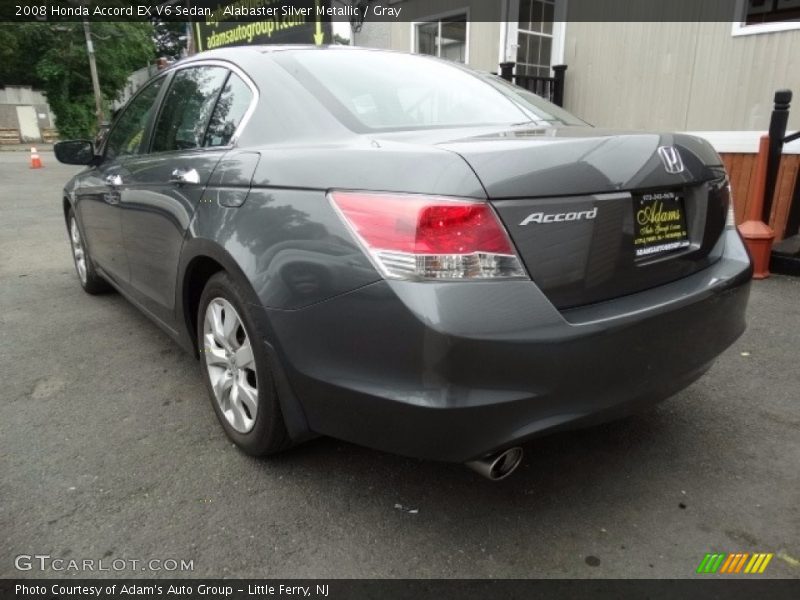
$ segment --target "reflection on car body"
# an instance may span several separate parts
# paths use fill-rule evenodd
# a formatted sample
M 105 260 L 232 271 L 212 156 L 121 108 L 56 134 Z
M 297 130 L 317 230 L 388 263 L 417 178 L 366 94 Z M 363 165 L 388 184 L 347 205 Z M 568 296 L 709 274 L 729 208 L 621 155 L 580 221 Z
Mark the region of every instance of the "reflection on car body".
M 684 134 L 627 133 L 594 129 L 562 109 L 496 77 L 428 57 L 362 49 L 271 46 L 226 49 L 199 54 L 160 73 L 130 100 L 98 147 L 80 140 L 56 145 L 62 161 L 88 166 L 65 187 L 63 205 L 80 282 L 90 294 L 115 287 L 198 358 L 213 406 L 225 432 L 244 452 L 272 454 L 319 433 L 415 457 L 465 462 L 492 479 L 504 478 L 520 463 L 519 444 L 545 432 L 608 419 L 670 396 L 697 379 L 744 330 L 751 264 L 731 220 L 730 189 L 719 155 L 704 140 Z

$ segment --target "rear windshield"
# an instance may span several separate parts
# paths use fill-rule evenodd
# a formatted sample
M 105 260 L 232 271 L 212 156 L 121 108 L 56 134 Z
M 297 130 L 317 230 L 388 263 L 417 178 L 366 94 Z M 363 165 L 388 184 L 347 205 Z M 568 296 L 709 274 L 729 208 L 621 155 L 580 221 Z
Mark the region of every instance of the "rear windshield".
M 307 50 L 275 54 L 275 59 L 313 94 L 344 124 L 355 131 L 399 130 L 539 122 L 572 125 L 586 125 L 581 120 L 536 95 L 514 86 L 495 76 L 482 74 L 438 59 L 397 53 L 353 50 L 327 51 Z

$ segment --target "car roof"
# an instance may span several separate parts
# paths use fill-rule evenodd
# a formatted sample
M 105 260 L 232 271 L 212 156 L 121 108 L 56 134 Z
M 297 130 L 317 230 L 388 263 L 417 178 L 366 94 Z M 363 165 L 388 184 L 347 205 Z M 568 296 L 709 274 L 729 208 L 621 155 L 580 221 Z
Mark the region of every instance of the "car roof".
M 265 53 L 293 50 L 331 50 L 342 51 L 365 50 L 381 50 L 379 49 L 339 44 L 329 45 L 321 45 L 319 46 L 311 44 L 283 44 L 279 45 L 264 45 L 250 46 L 258 51 Z
M 263 56 L 283 52 L 308 51 L 343 52 L 375 52 L 391 54 L 412 54 L 407 52 L 358 46 L 342 45 L 329 45 L 297 44 L 277 44 L 273 45 L 249 45 L 225 47 L 201 52 L 173 63 L 168 68 L 184 65 L 190 62 L 215 59 L 235 62 L 236 60 L 259 55 Z M 414 54 L 414 56 L 425 56 Z

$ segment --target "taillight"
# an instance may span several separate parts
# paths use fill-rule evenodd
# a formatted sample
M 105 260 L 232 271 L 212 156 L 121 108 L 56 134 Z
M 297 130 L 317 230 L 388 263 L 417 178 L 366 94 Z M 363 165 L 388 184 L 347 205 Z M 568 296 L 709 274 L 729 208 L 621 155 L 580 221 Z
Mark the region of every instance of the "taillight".
M 389 278 L 415 280 L 424 279 L 471 279 L 528 278 L 504 229 L 491 207 L 486 202 L 421 195 L 337 191 L 330 194 L 331 201 L 384 276 Z

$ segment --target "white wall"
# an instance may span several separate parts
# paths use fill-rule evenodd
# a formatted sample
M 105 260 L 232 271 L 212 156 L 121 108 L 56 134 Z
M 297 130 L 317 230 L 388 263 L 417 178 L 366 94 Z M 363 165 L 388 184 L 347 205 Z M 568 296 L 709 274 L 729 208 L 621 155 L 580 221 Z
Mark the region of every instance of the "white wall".
M 786 31 L 743 36 L 732 36 L 732 22 L 568 22 L 566 28 L 565 62 L 568 66 L 565 89 L 565 108 L 596 125 L 606 127 L 682 130 L 765 130 L 768 126 L 775 89 L 789 88 L 794 91 L 795 109 L 791 111 L 789 129 L 800 129 L 800 30 Z

